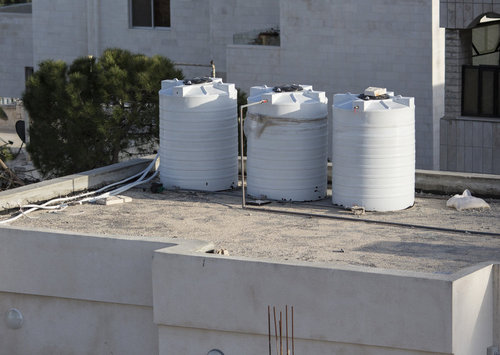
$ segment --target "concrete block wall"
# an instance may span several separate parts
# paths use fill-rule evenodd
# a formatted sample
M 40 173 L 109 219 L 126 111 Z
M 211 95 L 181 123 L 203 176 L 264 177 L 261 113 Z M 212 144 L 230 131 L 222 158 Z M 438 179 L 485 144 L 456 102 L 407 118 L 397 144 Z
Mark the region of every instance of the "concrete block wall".
M 31 14 L 19 13 L 6 13 L 0 12 L 0 46 L 1 50 L 0 73 L 0 97 L 21 97 L 25 87 L 25 67 L 33 67 L 33 46 L 32 23 L 32 18 Z
M 349 2 L 334 0 L 319 2 L 300 0 L 284 1 L 280 2 L 281 46 L 279 50 L 269 50 L 253 46 L 228 46 L 228 80 L 237 83 L 246 90 L 253 85 L 274 84 L 286 82 L 313 84 L 316 90 L 326 91 L 330 99 L 334 93 L 349 92 L 360 92 L 369 86 L 385 87 L 399 94 L 416 97 L 416 107 L 417 167 L 430 169 L 438 167 L 439 153 L 438 138 L 440 118 L 444 115 L 444 52 L 440 46 L 432 46 L 435 41 L 444 43 L 444 30 L 439 29 L 438 16 L 439 4 L 438 0 L 389 2 L 380 0 Z

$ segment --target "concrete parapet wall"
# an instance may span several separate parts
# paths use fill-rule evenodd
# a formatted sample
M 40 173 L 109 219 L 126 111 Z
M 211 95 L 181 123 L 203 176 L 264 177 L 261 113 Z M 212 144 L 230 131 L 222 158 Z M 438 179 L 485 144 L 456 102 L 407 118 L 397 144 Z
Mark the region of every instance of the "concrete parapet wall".
M 477 269 L 470 273 L 466 271 L 456 275 L 457 279 L 453 281 L 453 293 L 452 297 L 453 303 L 453 355 L 468 355 L 485 353 L 485 349 L 493 344 L 493 321 L 494 313 L 498 311 L 494 308 L 493 300 L 495 292 L 493 289 L 493 264 L 477 270 Z M 483 343 L 483 348 L 479 345 Z
M 0 227 L 0 313 L 4 314 L 14 307 L 22 313 L 25 321 L 20 329 L 9 329 L 5 317 L 0 323 L 0 342 L 5 353 L 34 354 L 89 354 L 106 353 L 129 354 L 204 354 L 215 347 L 227 354 L 261 354 L 267 352 L 267 306 L 275 307 L 284 314 L 285 305 L 294 306 L 294 333 L 296 354 L 325 354 L 330 353 L 412 355 L 449 354 L 460 355 L 481 354 L 498 339 L 499 267 L 488 262 L 451 275 L 404 272 L 368 268 L 306 263 L 280 263 L 271 261 L 221 256 L 205 253 L 214 246 L 203 242 L 163 238 L 102 237 L 89 235 Z
M 176 245 L 169 241 L 131 240 L 115 237 L 103 237 L 56 232 L 49 232 L 10 228 L 0 228 L 0 291 L 4 292 L 30 294 L 56 297 L 147 306 L 152 306 L 151 275 L 151 267 L 150 262 L 153 251 L 159 248 Z
M 491 266 L 478 267 L 464 275 L 460 274 L 450 276 L 389 271 L 352 267 L 345 268 L 294 263 L 289 264 L 237 258 L 223 258 L 215 256 L 178 253 L 173 247 L 155 251 L 153 263 L 154 320 L 160 327 L 160 354 L 201 354 L 215 347 L 226 353 L 250 354 L 267 353 L 267 305 L 275 306 L 284 313 L 285 305 L 295 306 L 295 349 L 302 354 L 347 352 L 373 354 L 480 354 L 491 344 L 491 321 L 493 312 L 491 278 Z M 182 273 L 182 279 L 176 277 Z
M 152 308 L 142 306 L 100 302 L 34 295 L 0 292 L 0 308 L 2 316 L 13 307 L 21 311 L 24 318 L 24 323 L 22 329 L 10 329 L 5 326 L 4 317 L 1 318 L 0 331 L 1 354 L 31 354 L 44 355 L 67 354 L 79 355 L 96 354 L 118 354 L 122 355 L 158 354 L 158 336 L 156 328 L 152 320 Z
M 500 197 L 500 175 L 465 173 L 439 171 L 421 170 L 417 170 L 416 175 L 416 189 L 431 192 L 436 192 L 448 194 L 462 193 L 465 189 L 469 189 L 473 195 L 492 197 Z
M 19 329 L 10 329 L 3 316 L 0 321 L 0 354 L 38 354 L 42 355 L 65 354 L 158 354 L 158 333 L 153 321 L 152 303 L 151 262 L 154 250 L 175 245 L 181 241 L 165 238 L 149 238 L 103 237 L 68 233 L 9 228 L 0 228 L 0 314 L 4 315 L 12 308 L 18 309 L 24 317 L 24 325 Z M 204 242 L 186 241 L 183 248 L 190 251 L 203 250 L 214 247 Z
M 14 189 L 4 191 L 0 193 L 0 211 L 8 209 L 16 208 L 23 204 L 40 202 L 86 190 L 92 189 L 130 177 L 145 169 L 151 162 L 151 157 L 135 159 L 88 171 L 59 178 L 48 180 Z
M 295 306 L 295 338 L 306 341 L 297 343 L 297 353 L 307 354 L 314 353 L 307 345 L 309 341 L 331 342 L 330 349 L 344 347 L 352 353 L 360 346 L 372 350 L 378 347 L 403 350 L 399 354 L 417 354 L 421 352 L 452 353 L 451 300 L 451 283 L 432 276 L 408 275 L 358 268 L 337 268 L 271 263 L 260 261 L 176 254 L 167 248 L 155 253 L 153 265 L 154 313 L 155 322 L 166 327 L 164 331 L 170 344 L 174 341 L 175 327 L 189 328 L 189 332 L 196 333 L 196 329 L 205 329 L 219 333 L 219 344 L 206 343 L 230 354 L 231 344 L 229 340 L 235 333 L 248 335 L 248 339 L 240 342 L 239 354 L 252 354 L 265 353 L 267 348 L 267 305 L 277 306 L 283 312 L 285 305 Z M 186 354 L 204 353 L 210 350 L 204 343 L 190 342 L 184 346 Z M 188 283 L 178 280 L 176 276 L 181 271 Z M 223 337 L 221 333 L 230 333 L 229 338 Z M 173 272 L 167 273 L 159 271 L 167 269 Z M 168 350 L 160 354 L 174 354 Z

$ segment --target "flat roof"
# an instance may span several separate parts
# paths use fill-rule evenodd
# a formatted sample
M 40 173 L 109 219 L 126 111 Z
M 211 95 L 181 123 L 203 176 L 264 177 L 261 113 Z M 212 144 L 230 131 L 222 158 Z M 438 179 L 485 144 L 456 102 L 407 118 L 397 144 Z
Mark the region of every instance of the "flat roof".
M 448 197 L 426 194 L 416 194 L 416 204 L 408 209 L 395 212 L 367 212 L 362 215 L 355 215 L 350 211 L 332 205 L 330 197 L 317 202 L 273 202 L 267 205 L 241 208 L 241 190 L 212 193 L 196 191 L 164 191 L 160 193 L 151 193 L 148 184 L 121 194 L 132 198 L 131 202 L 109 206 L 95 204 L 73 205 L 62 211 L 37 211 L 15 221 L 10 226 L 89 233 L 105 236 L 129 236 L 133 238 L 153 237 L 159 240 L 165 237 L 202 240 L 214 243 L 216 249 L 226 249 L 230 256 L 248 257 L 276 261 L 305 261 L 315 263 L 354 265 L 390 269 L 438 273 L 452 273 L 462 268 L 486 261 L 500 261 L 500 200 L 486 199 L 491 209 L 458 211 L 445 206 Z

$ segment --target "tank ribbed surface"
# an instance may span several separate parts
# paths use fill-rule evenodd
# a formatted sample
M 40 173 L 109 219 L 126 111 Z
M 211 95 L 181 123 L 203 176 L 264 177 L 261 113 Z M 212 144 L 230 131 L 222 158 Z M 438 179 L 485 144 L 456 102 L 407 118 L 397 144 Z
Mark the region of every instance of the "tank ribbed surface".
M 211 191 L 218 191 L 237 187 L 238 180 L 237 135 L 237 92 L 233 84 L 222 83 L 221 79 L 214 78 L 212 82 L 206 83 L 185 85 L 181 80 L 166 80 L 162 82 L 162 89 L 160 93 L 160 180 L 167 189 L 175 188 Z
M 275 92 L 272 87 L 262 86 L 251 88 L 249 103 L 266 99 L 267 103 L 250 107 L 245 122 L 245 132 L 247 139 L 247 190 L 249 195 L 256 198 L 264 198 L 276 200 L 307 201 L 322 199 L 326 196 L 328 143 L 327 138 L 327 99 L 324 92 L 313 91 L 311 86 L 302 85 L 300 91 L 286 91 L 286 87 Z
M 370 211 L 391 211 L 404 209 L 414 204 L 415 168 L 415 121 L 414 98 L 395 96 L 389 92 L 389 98 L 382 100 L 363 100 L 352 94 L 342 94 L 334 95 L 333 110 L 332 183 L 332 203 L 346 207 L 361 206 Z

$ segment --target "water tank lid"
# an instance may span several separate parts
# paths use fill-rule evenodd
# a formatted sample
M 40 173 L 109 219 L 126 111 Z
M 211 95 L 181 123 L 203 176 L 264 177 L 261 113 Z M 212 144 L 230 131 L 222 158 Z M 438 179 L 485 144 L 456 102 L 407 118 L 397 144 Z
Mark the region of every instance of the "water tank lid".
M 213 80 L 211 78 L 207 77 L 194 77 L 196 78 L 188 79 L 184 80 L 183 83 L 185 85 L 202 84 L 207 83 L 211 83 Z
M 277 86 L 273 87 L 273 91 L 278 93 L 281 92 L 293 92 L 302 91 L 303 89 L 303 87 L 299 85 L 295 84 L 288 84 L 290 85 L 285 85 Z
M 386 94 L 375 96 L 368 95 L 364 94 L 361 94 L 357 96 L 359 98 L 366 101 L 371 100 L 386 100 L 391 98 L 391 96 L 387 94 Z
M 359 95 L 358 98 L 359 98 L 366 101 L 369 100 L 385 100 L 390 98 L 390 96 L 387 92 L 386 88 L 373 87 L 369 87 L 365 89 L 364 93 Z

